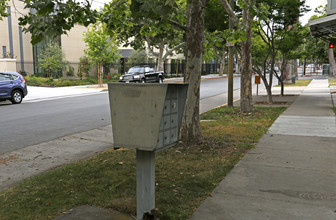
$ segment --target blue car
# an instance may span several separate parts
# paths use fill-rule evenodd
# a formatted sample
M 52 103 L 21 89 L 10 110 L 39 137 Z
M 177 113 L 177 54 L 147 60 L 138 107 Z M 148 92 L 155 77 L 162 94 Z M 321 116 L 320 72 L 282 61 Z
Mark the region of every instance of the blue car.
M 28 94 L 28 92 L 24 77 L 18 73 L 16 72 L 1 72 L 0 70 L 0 101 L 9 100 L 14 104 L 18 104 L 22 102 L 23 98 Z

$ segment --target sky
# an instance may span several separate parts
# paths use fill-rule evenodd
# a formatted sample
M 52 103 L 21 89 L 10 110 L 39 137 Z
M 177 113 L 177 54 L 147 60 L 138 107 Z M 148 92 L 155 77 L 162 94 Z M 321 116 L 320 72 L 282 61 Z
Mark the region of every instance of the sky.
M 303 25 L 307 24 L 310 17 L 315 14 L 314 11 L 315 8 L 321 5 L 325 5 L 327 4 L 327 0 L 306 0 L 306 5 L 308 5 L 312 10 L 304 15 L 300 19 L 301 24 Z
M 308 5 L 312 10 L 300 18 L 300 22 L 304 25 L 308 23 L 309 18 L 314 14 L 314 9 L 320 5 L 325 5 L 327 2 L 327 0 L 306 0 L 306 5 Z M 105 2 L 109 2 L 112 0 L 90 0 L 92 1 L 92 5 L 93 7 L 98 9 L 102 7 L 103 7 Z

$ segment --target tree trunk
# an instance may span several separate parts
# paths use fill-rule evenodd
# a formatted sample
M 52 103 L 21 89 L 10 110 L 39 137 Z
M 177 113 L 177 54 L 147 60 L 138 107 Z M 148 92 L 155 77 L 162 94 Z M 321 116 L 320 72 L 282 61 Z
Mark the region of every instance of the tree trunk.
M 199 115 L 200 87 L 201 74 L 202 60 L 203 42 L 204 34 L 204 11 L 207 0 L 194 0 L 188 1 L 187 10 L 187 29 L 186 33 L 187 43 L 187 54 L 186 71 L 184 77 L 184 82 L 189 84 L 185 108 L 181 129 L 181 140 L 185 143 L 195 142 L 199 142 L 201 138 L 200 122 Z
M 242 42 L 242 60 L 241 83 L 241 94 L 240 111 L 243 113 L 249 113 L 253 111 L 252 98 L 252 84 L 251 80 L 252 74 L 251 76 L 252 71 L 251 66 L 251 57 L 252 39 L 251 41 L 252 35 L 252 16 L 249 8 L 245 8 L 243 11 L 243 22 L 246 26 L 246 31 L 245 35 L 247 40 Z M 248 1 L 249 5 L 255 4 L 253 0 L 250 0 Z
M 264 69 L 264 73 L 263 73 L 260 71 L 256 71 L 262 80 L 266 89 L 267 95 L 268 104 L 269 103 L 273 103 L 272 94 L 272 86 L 269 86 L 271 85 L 267 82 L 266 69 Z
M 268 103 L 273 103 L 272 91 L 272 87 L 267 81 L 266 75 L 265 77 L 262 77 L 263 81 L 264 84 L 266 89 L 267 95 L 267 99 Z
M 165 44 L 164 46 L 164 42 L 161 42 L 160 44 L 159 53 L 158 60 L 158 64 L 157 71 L 163 71 L 164 69 L 164 62 L 163 58 L 164 48 Z
M 281 96 L 284 96 L 284 84 L 283 80 L 280 81 L 281 87 Z
M 101 72 L 100 77 L 100 87 L 103 87 L 103 73 L 104 75 L 103 70 L 103 60 L 100 65 L 100 74 Z
M 97 65 L 97 79 L 98 81 L 97 80 L 98 84 L 98 88 L 100 85 L 100 63 L 98 60 Z
M 328 55 L 330 67 L 330 75 L 334 75 L 336 72 L 336 66 L 334 56 L 334 52 L 333 48 L 329 48 L 329 42 L 328 44 Z
M 303 69 L 304 67 L 303 71 L 303 75 L 306 75 L 306 58 L 304 58 L 304 65 Z
M 225 51 L 226 48 L 224 48 L 223 51 L 221 58 L 220 65 L 219 76 L 223 76 L 225 68 L 225 54 L 226 56 Z

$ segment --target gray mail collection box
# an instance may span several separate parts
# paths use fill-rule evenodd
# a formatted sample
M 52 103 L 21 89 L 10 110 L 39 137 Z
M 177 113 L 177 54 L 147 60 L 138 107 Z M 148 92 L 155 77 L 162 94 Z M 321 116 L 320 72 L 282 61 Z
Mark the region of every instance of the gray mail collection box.
M 110 105 L 112 126 L 114 143 L 115 147 L 131 148 L 140 150 L 151 151 L 155 151 L 174 146 L 178 141 L 179 131 L 182 119 L 187 92 L 188 84 L 136 84 L 108 83 Z

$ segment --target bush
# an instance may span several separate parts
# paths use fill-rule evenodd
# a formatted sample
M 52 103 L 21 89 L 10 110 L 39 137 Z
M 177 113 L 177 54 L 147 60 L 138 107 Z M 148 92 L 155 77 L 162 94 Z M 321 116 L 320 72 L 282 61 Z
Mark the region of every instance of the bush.
M 74 76 L 75 75 L 74 72 L 74 67 L 73 67 L 69 65 L 68 67 L 68 71 L 66 73 L 67 76 Z

